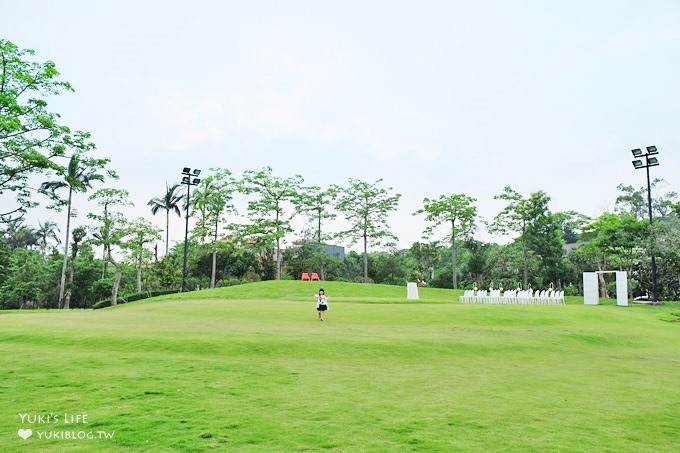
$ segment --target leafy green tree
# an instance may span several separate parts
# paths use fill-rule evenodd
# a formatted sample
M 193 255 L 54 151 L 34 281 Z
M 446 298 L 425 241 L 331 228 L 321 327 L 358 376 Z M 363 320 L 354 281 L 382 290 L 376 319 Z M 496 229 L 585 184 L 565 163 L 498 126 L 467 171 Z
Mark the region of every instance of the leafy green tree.
M 616 198 L 615 205 L 615 212 L 622 214 L 629 214 L 633 215 L 638 219 L 649 219 L 649 209 L 647 187 L 641 187 L 637 189 L 630 185 L 618 184 L 617 189 L 622 193 Z M 666 182 L 662 179 L 657 178 L 650 182 L 652 194 L 652 213 L 655 217 L 659 216 L 663 217 L 669 214 L 673 211 L 673 200 L 677 197 L 677 193 L 673 191 L 664 194 L 660 192 L 661 186 Z
M 667 300 L 680 300 L 680 216 L 674 214 L 661 219 L 654 227 L 655 230 L 652 236 L 648 236 L 646 249 L 650 250 L 659 259 L 658 274 L 658 280 L 661 284 L 661 298 Z
M 8 40 L 0 39 L 0 197 L 7 199 L 0 204 L 4 209 L 0 213 L 0 223 L 19 217 L 29 208 L 36 205 L 31 199 L 33 189 L 29 183 L 29 176 L 51 170 L 63 174 L 64 169 L 55 158 L 62 156 L 70 149 L 76 152 L 83 153 L 94 148 L 88 133 L 80 131 L 73 132 L 66 126 L 59 124 L 60 114 L 48 111 L 46 99 L 63 91 L 74 91 L 69 83 L 61 80 L 53 62 L 49 61 L 42 63 L 33 61 L 34 51 L 30 49 L 21 49 Z
M 414 242 L 409 250 L 409 251 L 415 262 L 415 273 L 414 278 L 423 279 L 427 277 L 427 280 L 431 282 L 434 278 L 435 269 L 440 260 L 441 247 L 437 241 L 433 242 L 427 243 Z
M 576 211 L 571 210 L 562 212 L 555 213 L 555 219 L 558 223 L 562 232 L 562 238 L 566 244 L 574 244 L 578 242 L 579 236 L 585 226 L 593 220 L 585 215 Z
M 489 228 L 490 232 L 506 235 L 514 232 L 518 234 L 517 240 L 521 246 L 523 282 L 525 289 L 529 284 L 530 264 L 533 256 L 539 257 L 541 265 L 538 284 L 544 285 L 560 277 L 560 266 L 563 256 L 563 250 L 562 227 L 558 218 L 553 215 L 548 208 L 549 196 L 542 191 L 532 193 L 528 198 L 524 198 L 510 187 L 505 187 L 503 193 L 493 198 L 508 201 L 506 206 L 494 219 Z
M 401 194 L 390 195 L 391 187 L 386 189 L 377 186 L 384 180 L 379 179 L 373 183 L 366 182 L 350 178 L 346 187 L 339 188 L 336 209 L 343 214 L 345 219 L 350 223 L 350 228 L 337 234 L 337 237 L 348 238 L 352 245 L 360 240 L 363 241 L 364 271 L 364 281 L 368 283 L 368 245 L 390 245 L 398 239 L 390 232 L 387 217 L 391 211 L 396 210 Z
M 248 217 L 252 223 L 241 227 L 241 234 L 246 237 L 257 238 L 259 243 L 266 248 L 273 248 L 275 264 L 275 279 L 280 281 L 282 266 L 281 243 L 287 233 L 292 231 L 290 222 L 295 215 L 300 198 L 300 189 L 304 179 L 299 175 L 289 178 L 281 178 L 273 175 L 271 167 L 266 167 L 259 171 L 248 170 L 244 173 L 239 185 L 239 189 L 242 193 L 256 197 L 248 202 Z M 285 204 L 291 204 L 293 208 L 287 216 L 285 208 Z
M 110 261 L 111 249 L 111 229 L 113 226 L 111 218 L 111 209 L 116 206 L 133 206 L 133 204 L 129 199 L 129 192 L 123 189 L 105 188 L 98 190 L 87 199 L 90 201 L 95 201 L 102 210 L 100 214 L 96 212 L 92 212 L 88 214 L 88 218 L 97 222 L 99 225 L 91 227 L 93 236 L 98 244 L 102 246 L 103 251 L 102 256 L 102 278 L 106 277 L 107 265 Z
M 166 193 L 161 197 L 152 198 L 146 205 L 151 206 L 151 214 L 156 215 L 160 210 L 164 210 L 166 214 L 166 239 L 165 241 L 166 245 L 165 254 L 169 254 L 169 222 L 170 212 L 174 212 L 179 217 L 181 216 L 180 207 L 180 203 L 184 196 L 181 192 L 180 188 L 180 184 L 175 184 L 169 187 L 166 182 Z
M 331 186 L 325 190 L 318 186 L 311 186 L 303 189 L 301 196 L 302 202 L 300 206 L 300 211 L 310 216 L 316 225 L 316 231 L 315 238 L 316 242 L 320 244 L 324 241 L 325 237 L 322 233 L 322 222 L 325 220 L 332 220 L 336 218 L 336 214 L 331 211 L 333 204 L 337 197 L 339 188 L 336 186 Z
M 48 291 L 49 277 L 48 269 L 45 264 L 45 260 L 41 253 L 35 250 L 29 250 L 22 248 L 15 248 L 10 255 L 7 277 L 0 289 L 1 308 L 8 309 L 40 308 L 44 305 Z
M 408 261 L 408 257 L 407 253 L 394 249 L 388 253 L 384 252 L 379 252 L 370 254 L 370 259 L 369 274 L 373 280 L 377 283 L 396 285 L 406 285 L 409 272 Z
M 342 279 L 352 282 L 358 282 L 362 281 L 366 283 L 367 279 L 364 274 L 364 261 L 366 257 L 365 255 L 361 255 L 354 251 L 351 251 L 346 254 L 343 263 Z
M 199 250 L 196 260 L 192 267 L 192 274 L 202 282 L 212 280 L 213 272 L 213 262 L 214 250 L 216 247 L 217 251 L 215 262 L 215 286 L 225 286 L 223 283 L 229 284 L 229 280 L 238 280 L 239 284 L 245 279 L 247 274 L 251 269 L 252 265 L 256 260 L 255 253 L 250 247 L 239 245 L 234 242 L 219 242 L 215 244 L 203 244 L 198 246 Z
M 509 201 L 505 208 L 497 215 L 489 228 L 490 233 L 498 233 L 502 235 L 506 235 L 513 232 L 519 234 L 519 241 L 521 246 L 523 259 L 523 280 L 524 288 L 528 288 L 529 278 L 529 251 L 527 246 L 525 232 L 526 234 L 527 225 L 531 220 L 529 209 L 529 201 L 525 199 L 517 192 L 510 187 L 506 186 L 503 193 L 493 198 Z
M 101 264 L 100 260 L 96 259 L 91 245 L 84 237 L 77 247 L 78 249 L 77 260 L 74 260 L 74 274 L 72 282 L 69 286 L 72 294 L 70 304 L 72 308 L 90 308 L 92 304 L 104 298 L 108 294 L 110 294 L 110 286 L 106 292 L 102 293 L 96 292 L 99 288 L 98 283 L 101 279 Z M 76 248 L 76 244 L 74 242 L 72 250 Z
M 547 205 L 549 198 L 545 196 L 540 198 L 532 197 L 534 203 L 534 217 L 526 233 L 529 247 L 540 262 L 539 277 L 538 283 L 540 287 L 547 287 L 550 283 L 560 288 L 564 272 L 563 260 L 565 243 L 563 238 L 562 227 L 557 216 L 549 211 Z
M 117 177 L 115 173 L 109 170 L 105 170 L 105 166 L 110 162 L 110 159 L 97 159 L 88 157 L 75 153 L 70 157 L 68 165 L 65 172 L 59 171 L 58 173 L 63 179 L 44 182 L 41 185 L 41 190 L 45 193 L 51 192 L 56 203 L 53 207 L 59 209 L 65 205 L 67 209 L 67 215 L 66 232 L 64 244 L 64 254 L 60 286 L 59 301 L 59 308 L 63 306 L 70 231 L 70 225 L 72 214 L 72 201 L 74 192 L 84 192 L 91 188 L 94 181 L 99 181 L 103 182 L 106 176 L 113 177 Z M 68 194 L 66 200 L 56 197 L 56 191 L 63 188 L 67 189 Z
M 123 213 L 115 211 L 111 212 L 111 208 L 117 206 L 121 207 L 133 205 L 129 198 L 129 194 L 127 190 L 121 189 L 100 189 L 90 196 L 90 201 L 96 201 L 97 205 L 103 208 L 102 215 L 94 212 L 88 214 L 88 218 L 97 221 L 100 225 L 93 228 L 93 234 L 94 238 L 92 243 L 103 247 L 106 259 L 113 265 L 116 271 L 111 291 L 111 306 L 116 305 L 123 271 L 122 263 L 117 260 L 112 252 L 114 246 L 120 246 L 126 236 L 130 234 L 130 223 Z
M 0 234 L 0 288 L 3 286 L 8 276 L 9 272 L 8 264 L 11 251 L 4 238 Z
M 469 237 L 475 229 L 476 207 L 473 205 L 476 199 L 462 194 L 457 194 L 448 196 L 442 195 L 437 199 L 424 198 L 423 203 L 423 207 L 415 212 L 414 215 L 422 214 L 426 214 L 425 220 L 431 224 L 424 231 L 424 237 L 430 237 L 433 235 L 435 228 L 443 224 L 447 224 L 449 228 L 449 232 L 447 238 L 450 245 L 452 268 L 452 284 L 454 289 L 458 289 L 457 276 L 457 256 L 456 239 Z
M 673 214 L 680 217 L 680 202 L 674 203 L 671 202 L 670 205 L 669 204 L 672 214 Z
M 479 288 L 487 288 L 491 282 L 499 281 L 498 275 L 494 275 L 494 260 L 499 258 L 500 253 L 498 251 L 502 246 L 498 244 L 486 243 L 470 238 L 463 242 L 463 247 L 469 255 L 466 268 L 462 273 L 463 279 L 463 283 L 467 289 L 472 289 L 476 283 Z M 517 275 L 513 275 L 513 268 L 518 268 L 518 266 L 509 266 L 505 265 L 503 271 L 503 277 L 518 281 Z M 515 284 L 509 285 L 507 284 L 503 287 L 513 289 L 517 286 Z
M 146 261 L 149 261 L 153 255 L 151 250 L 145 246 L 154 241 L 161 239 L 160 231 L 148 221 L 142 218 L 139 218 L 129 223 L 127 227 L 127 233 L 121 242 L 121 248 L 126 251 L 135 263 L 136 273 L 136 292 L 142 292 L 142 269 Z
M 256 261 L 255 252 L 252 247 L 230 243 L 224 243 L 219 245 L 223 248 L 223 271 L 225 276 L 229 277 L 233 277 L 239 280 L 239 282 L 243 283 L 247 277 L 249 271 L 251 271 L 253 265 L 252 263 Z
M 617 189 L 622 193 L 616 198 L 615 205 L 615 211 L 622 214 L 630 214 L 634 216 L 638 219 L 645 219 L 648 215 L 648 207 L 647 192 L 646 188 L 641 188 L 637 189 L 630 185 L 618 184 Z M 653 180 L 652 187 L 657 184 L 657 180 Z
M 596 269 L 600 271 L 619 269 L 625 270 L 631 275 L 636 262 L 647 231 L 648 225 L 645 220 L 639 220 L 632 214 L 603 214 L 584 228 L 583 237 L 586 242 L 573 251 L 570 259 L 580 264 L 584 271 Z M 604 275 L 600 273 L 599 277 L 600 297 L 607 297 L 607 290 Z
M 318 269 L 322 280 L 326 280 L 325 258 L 327 255 L 322 245 L 324 240 L 331 236 L 322 233 L 322 225 L 323 221 L 336 219 L 336 215 L 331 209 L 338 193 L 338 187 L 333 185 L 324 190 L 318 186 L 312 186 L 303 188 L 301 195 L 301 203 L 299 208 L 301 212 L 307 214 L 315 225 L 315 232 L 313 240 L 318 244 L 316 256 L 318 264 L 314 269 Z
M 285 268 L 288 274 L 294 279 L 298 279 L 303 272 L 313 272 L 318 269 L 322 269 L 321 280 L 336 280 L 342 276 L 342 266 L 338 257 L 328 255 L 325 246 L 314 241 L 304 240 L 292 247 L 287 249 L 284 253 L 286 264 Z
M 180 255 L 177 253 L 171 253 L 162 257 L 159 261 L 155 262 L 152 271 L 152 281 L 162 289 L 167 289 L 179 286 L 179 282 L 182 277 L 182 261 Z
M 210 288 L 215 288 L 217 262 L 219 226 L 220 222 L 227 222 L 226 214 L 235 213 L 235 208 L 232 202 L 233 194 L 237 189 L 237 185 L 228 169 L 211 168 L 212 174 L 202 180 L 194 193 L 194 210 L 200 213 L 199 220 L 193 232 L 204 241 L 210 236 L 212 243 L 212 264 L 210 284 Z

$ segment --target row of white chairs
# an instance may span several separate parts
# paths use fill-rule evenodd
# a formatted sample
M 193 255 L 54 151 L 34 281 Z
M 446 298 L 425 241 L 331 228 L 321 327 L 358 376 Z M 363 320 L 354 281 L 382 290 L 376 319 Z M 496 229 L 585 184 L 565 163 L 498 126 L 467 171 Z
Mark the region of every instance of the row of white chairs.
M 534 304 L 561 305 L 565 305 L 564 295 L 564 291 L 532 290 L 507 290 L 503 292 L 499 289 L 493 289 L 488 291 L 484 290 L 465 290 L 459 301 L 463 303 L 505 304 Z

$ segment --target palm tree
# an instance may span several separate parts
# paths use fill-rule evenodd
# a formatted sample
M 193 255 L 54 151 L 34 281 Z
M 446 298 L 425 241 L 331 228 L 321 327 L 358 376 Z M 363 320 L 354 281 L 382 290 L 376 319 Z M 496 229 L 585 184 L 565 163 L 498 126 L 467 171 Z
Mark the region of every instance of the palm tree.
M 38 238 L 34 229 L 26 226 L 23 223 L 23 219 L 17 218 L 18 219 L 13 219 L 6 222 L 6 227 L 3 232 L 6 242 L 11 249 L 20 248 L 24 248 L 28 249 L 38 244 Z
M 164 196 L 152 198 L 146 205 L 151 206 L 151 212 L 153 216 L 161 209 L 166 211 L 166 249 L 165 253 L 167 256 L 169 249 L 169 217 L 170 211 L 174 211 L 179 217 L 181 213 L 179 205 L 185 195 L 179 190 L 180 184 L 177 183 L 170 187 L 168 187 L 166 182 L 166 192 Z
M 38 238 L 38 244 L 44 256 L 46 252 L 48 240 L 53 240 L 58 246 L 61 242 L 56 233 L 60 231 L 56 223 L 52 220 L 48 220 L 43 223 L 38 220 L 39 228 L 35 232 Z
M 64 300 L 64 308 L 70 308 L 70 299 L 71 301 L 73 283 L 75 268 L 75 264 L 79 250 L 79 246 L 82 241 L 85 237 L 87 233 L 85 227 L 78 227 L 74 229 L 72 234 L 73 238 L 73 243 L 71 255 L 71 261 L 69 264 L 69 273 L 67 289 L 65 293 Z
M 88 166 L 87 163 L 82 161 L 78 153 L 74 153 L 70 158 L 66 173 L 63 180 L 52 181 L 48 181 L 41 184 L 41 190 L 54 192 L 59 189 L 64 188 L 68 188 L 68 197 L 66 202 L 67 208 L 67 219 L 63 262 L 59 294 L 59 309 L 64 301 L 64 294 L 68 257 L 68 253 L 72 199 L 73 192 L 83 192 L 92 187 L 90 183 L 96 180 L 103 181 L 103 176 L 96 173 L 95 168 Z M 62 308 L 70 308 L 65 306 Z

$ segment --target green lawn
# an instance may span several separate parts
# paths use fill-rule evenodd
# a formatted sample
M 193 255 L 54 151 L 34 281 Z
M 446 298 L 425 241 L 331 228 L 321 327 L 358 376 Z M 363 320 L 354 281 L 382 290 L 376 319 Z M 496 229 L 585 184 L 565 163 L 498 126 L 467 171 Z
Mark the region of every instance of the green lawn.
M 566 306 L 467 305 L 458 303 L 459 292 L 420 288 L 421 301 L 406 301 L 406 288 L 323 282 L 331 304 L 325 322 L 318 322 L 314 308 L 317 282 L 267 282 L 168 296 L 96 311 L 0 313 L 0 451 L 475 451 L 609 451 L 614 452 L 677 451 L 680 434 L 680 341 L 679 305 L 617 307 L 613 305 L 583 307 L 581 298 L 569 299 Z M 58 436 L 113 435 L 112 439 L 47 439 L 56 432 Z M 64 416 L 87 415 L 86 423 L 66 423 Z M 24 441 L 17 430 L 32 429 L 33 435 Z

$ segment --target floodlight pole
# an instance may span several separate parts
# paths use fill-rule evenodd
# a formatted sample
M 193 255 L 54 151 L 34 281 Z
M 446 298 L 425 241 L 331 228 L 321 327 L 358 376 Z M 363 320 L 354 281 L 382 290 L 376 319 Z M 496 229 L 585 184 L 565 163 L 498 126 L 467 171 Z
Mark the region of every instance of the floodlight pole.
M 190 186 L 199 184 L 200 179 L 194 177 L 192 182 L 192 176 L 198 176 L 202 170 L 194 169 L 193 173 L 189 167 L 184 167 L 182 174 L 183 176 L 181 184 L 187 184 L 186 216 L 185 214 L 185 236 L 184 245 L 183 264 L 182 277 L 181 292 L 186 292 L 187 267 L 188 245 L 189 212 L 190 204 Z
M 639 149 L 632 150 L 634 157 L 645 157 L 645 163 L 643 166 L 641 160 L 633 161 L 635 169 L 646 168 L 647 186 L 648 192 L 647 196 L 648 206 L 648 212 L 650 227 L 650 232 L 653 225 L 653 220 L 652 203 L 651 190 L 650 167 L 659 165 L 657 157 L 650 158 L 650 155 L 658 154 L 657 146 L 648 146 L 646 155 L 641 153 L 643 152 Z M 651 254 L 652 287 L 652 304 L 658 304 L 659 302 L 657 284 L 657 269 L 654 251 L 652 249 Z
M 652 285 L 652 301 L 654 304 L 658 303 L 657 276 L 657 268 L 656 264 L 655 255 L 652 250 L 651 257 Z M 651 189 L 650 174 L 649 165 L 646 165 L 648 196 L 648 209 L 650 228 L 654 227 L 653 226 L 652 201 L 651 193 Z

